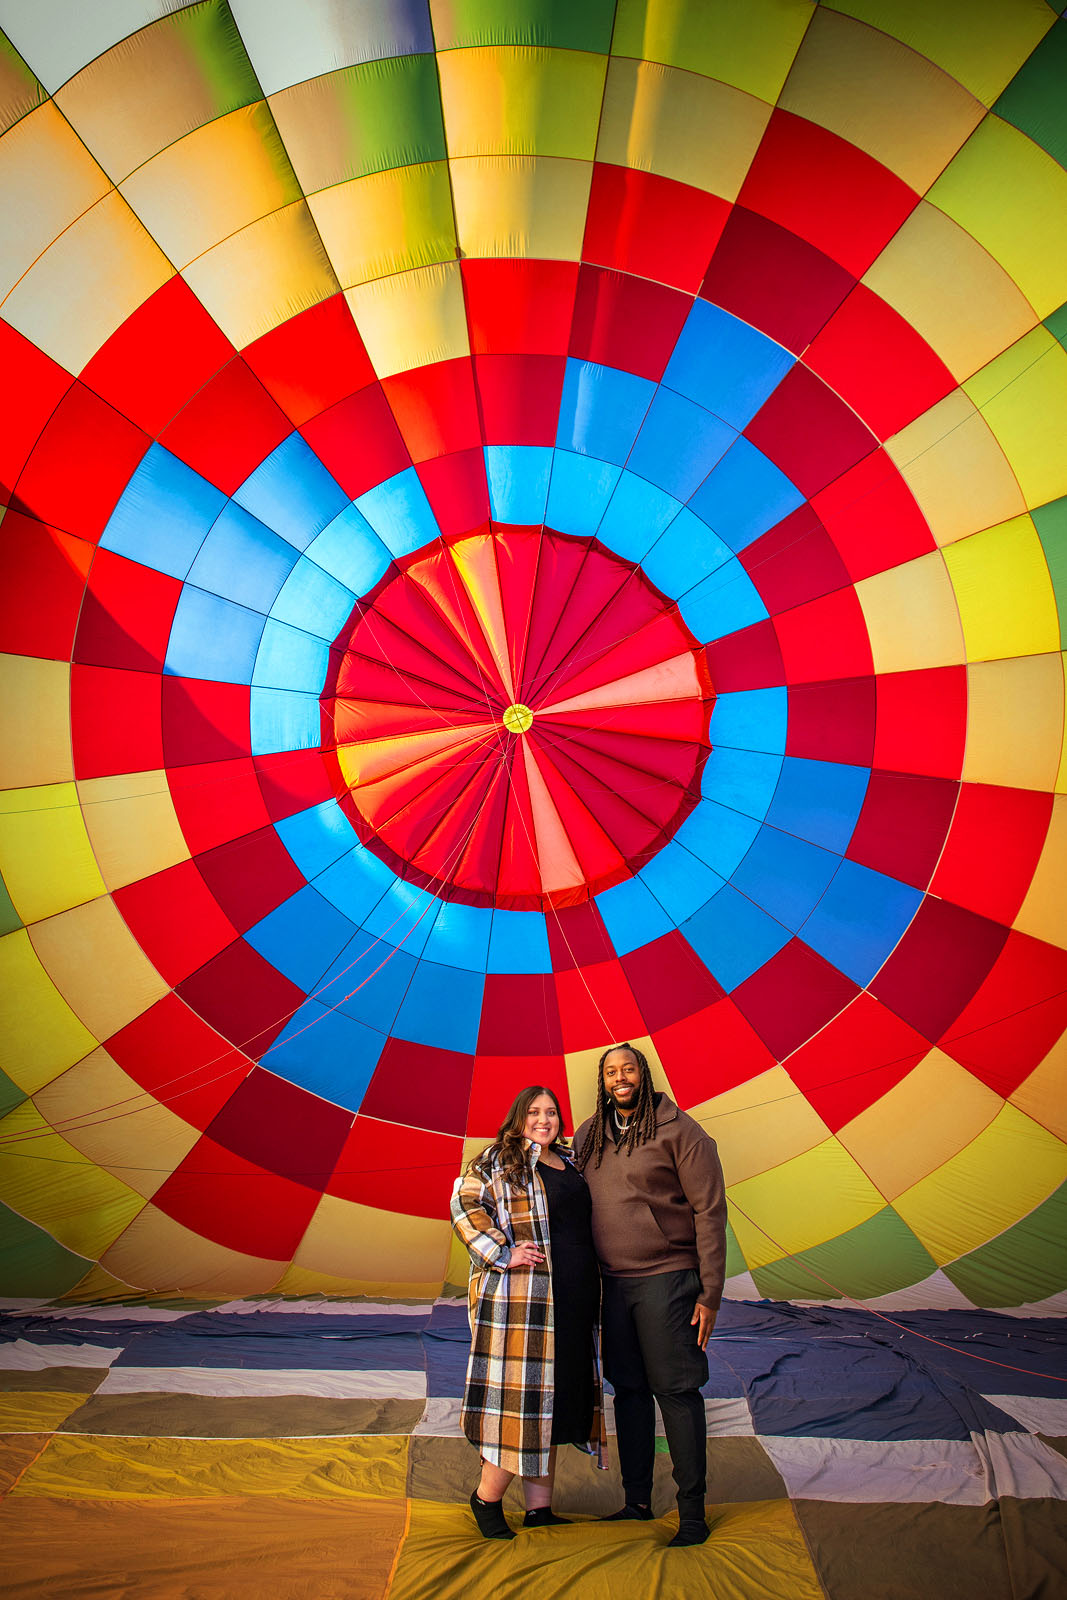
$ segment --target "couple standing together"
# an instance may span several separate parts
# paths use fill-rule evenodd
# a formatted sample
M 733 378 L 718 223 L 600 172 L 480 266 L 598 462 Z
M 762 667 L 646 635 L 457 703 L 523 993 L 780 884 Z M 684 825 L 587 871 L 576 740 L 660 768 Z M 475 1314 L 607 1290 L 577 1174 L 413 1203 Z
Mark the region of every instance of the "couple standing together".
M 602 1320 L 605 1374 L 614 1387 L 616 1428 L 625 1503 L 609 1520 L 651 1520 L 656 1401 L 660 1407 L 677 1490 L 679 1525 L 671 1545 L 694 1545 L 705 1541 L 706 1423 L 700 1388 L 709 1375 L 705 1350 L 719 1306 L 724 1281 L 726 1200 L 715 1142 L 665 1095 L 655 1092 L 645 1055 L 627 1043 L 609 1048 L 599 1062 L 596 1109 L 576 1133 L 573 1153 L 563 1135 L 559 1104 L 552 1090 L 534 1085 L 519 1093 L 493 1144 L 472 1161 L 454 1188 L 452 1222 L 472 1257 L 469 1296 L 472 1344 L 462 1407 L 462 1429 L 483 1457 L 481 1476 L 470 1503 L 483 1537 L 513 1538 L 500 1501 L 515 1475 L 524 1479 L 527 1528 L 564 1522 L 550 1509 L 557 1445 L 572 1443 L 595 1452 L 603 1466 L 605 1442 L 597 1332 Z

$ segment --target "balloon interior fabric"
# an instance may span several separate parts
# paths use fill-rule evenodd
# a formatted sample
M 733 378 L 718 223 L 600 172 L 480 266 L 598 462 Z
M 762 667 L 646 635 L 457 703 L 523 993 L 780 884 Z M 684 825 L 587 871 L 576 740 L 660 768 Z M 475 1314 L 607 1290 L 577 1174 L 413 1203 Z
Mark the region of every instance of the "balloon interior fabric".
M 1067 1278 L 1063 1027 L 1067 1013 L 1062 621 L 1067 570 L 1067 24 L 1045 0 L 702 0 L 351 0 L 123 0 L 100 6 L 0 0 L 0 368 L 3 978 L 8 1003 L 0 1152 L 4 1293 L 27 1298 L 356 1294 L 417 1301 L 465 1278 L 446 1220 L 452 1179 L 524 1084 L 552 1084 L 573 1121 L 590 1109 L 598 1054 L 619 1038 L 646 1051 L 658 1083 L 718 1138 L 730 1191 L 729 1295 L 922 1307 L 1054 1308 Z

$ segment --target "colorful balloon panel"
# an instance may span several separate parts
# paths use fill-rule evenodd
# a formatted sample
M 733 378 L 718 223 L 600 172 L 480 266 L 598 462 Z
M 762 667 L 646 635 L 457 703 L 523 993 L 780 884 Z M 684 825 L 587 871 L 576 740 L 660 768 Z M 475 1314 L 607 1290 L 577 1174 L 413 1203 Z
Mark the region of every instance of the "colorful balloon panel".
M 70 9 L 0 4 L 0 384 L 3 972 L 7 1003 L 0 1161 L 7 1293 L 434 1293 L 460 1275 L 445 1218 L 453 1174 L 525 1083 L 552 1083 L 573 1121 L 590 1109 L 598 1054 L 621 1037 L 647 1051 L 657 1081 L 718 1138 L 731 1198 L 729 1285 L 736 1295 L 1020 1306 L 1061 1294 L 1067 945 L 1063 792 L 1067 145 L 1059 92 L 1067 25 L 1049 5 L 939 6 L 530 3 L 131 4 Z

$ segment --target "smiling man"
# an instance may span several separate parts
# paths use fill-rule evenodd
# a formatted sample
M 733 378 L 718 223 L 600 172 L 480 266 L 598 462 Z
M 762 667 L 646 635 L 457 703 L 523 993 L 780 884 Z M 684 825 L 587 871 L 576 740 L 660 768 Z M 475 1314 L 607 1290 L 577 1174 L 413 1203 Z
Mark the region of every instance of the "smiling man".
M 726 1199 L 715 1142 L 665 1095 L 654 1090 L 646 1057 L 628 1043 L 608 1049 L 599 1062 L 596 1111 L 576 1132 L 575 1148 L 592 1195 L 594 1238 L 603 1273 L 603 1333 L 605 1373 L 614 1387 L 617 1436 L 626 1503 L 610 1520 L 650 1520 L 655 1446 L 655 1401 L 659 1404 L 677 1488 L 679 1527 L 671 1545 L 694 1545 L 706 1541 L 706 1421 L 700 1388 L 709 1375 L 705 1349 L 720 1303 L 724 1281 Z

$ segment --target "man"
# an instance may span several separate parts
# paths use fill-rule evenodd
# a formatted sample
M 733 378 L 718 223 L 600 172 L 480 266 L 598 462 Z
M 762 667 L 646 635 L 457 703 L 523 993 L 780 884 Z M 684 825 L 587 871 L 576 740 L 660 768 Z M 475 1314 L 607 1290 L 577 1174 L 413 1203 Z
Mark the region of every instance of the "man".
M 659 1404 L 677 1488 L 679 1527 L 672 1546 L 705 1542 L 706 1420 L 700 1388 L 709 1375 L 705 1349 L 720 1303 L 724 1283 L 726 1202 L 722 1173 L 714 1141 L 664 1094 L 655 1092 L 645 1055 L 627 1043 L 610 1048 L 599 1062 L 596 1111 L 576 1132 L 575 1147 L 592 1195 L 594 1239 L 603 1270 L 603 1336 L 605 1371 L 614 1388 L 618 1446 L 626 1503 L 610 1520 L 650 1520 L 655 1443 L 655 1401 Z

